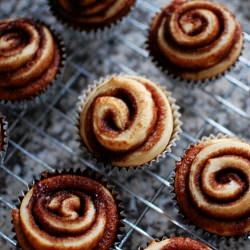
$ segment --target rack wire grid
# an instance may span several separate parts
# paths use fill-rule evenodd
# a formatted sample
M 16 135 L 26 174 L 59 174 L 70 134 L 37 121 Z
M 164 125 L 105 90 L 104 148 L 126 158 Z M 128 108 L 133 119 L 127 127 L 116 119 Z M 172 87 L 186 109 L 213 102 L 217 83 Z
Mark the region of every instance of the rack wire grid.
M 169 178 L 175 164 L 189 144 L 195 142 L 203 136 L 213 133 L 223 133 L 229 135 L 238 135 L 248 140 L 250 136 L 249 132 L 250 116 L 250 77 L 249 73 L 250 61 L 245 56 L 250 47 L 250 35 L 245 32 L 245 51 L 234 70 L 216 82 L 194 89 L 190 89 L 171 80 L 157 70 L 149 60 L 147 51 L 143 47 L 148 25 L 153 15 L 159 8 L 158 1 L 142 0 L 137 2 L 137 6 L 131 15 L 121 27 L 109 37 L 101 40 L 91 41 L 84 39 L 81 34 L 67 29 L 58 23 L 49 11 L 46 1 L 6 0 L 0 2 L 0 14 L 1 18 L 13 16 L 29 16 L 40 18 L 56 27 L 64 38 L 67 46 L 68 56 L 63 79 L 58 85 L 57 91 L 53 98 L 41 107 L 31 110 L 25 110 L 18 112 L 7 109 L 2 109 L 9 121 L 9 133 L 10 137 L 8 153 L 4 165 L 0 167 L 0 249 L 15 249 L 17 243 L 13 238 L 11 222 L 11 209 L 15 207 L 15 203 L 21 191 L 25 189 L 34 176 L 45 170 L 53 171 L 58 168 L 85 167 L 100 172 L 116 185 L 126 206 L 127 217 L 123 221 L 125 228 L 125 235 L 115 249 L 135 249 L 156 237 L 161 237 L 169 232 L 181 232 L 203 241 L 215 249 L 219 247 L 212 238 L 205 235 L 184 223 L 173 207 L 169 195 L 170 185 Z M 74 113 L 78 95 L 82 89 L 99 77 L 120 72 L 144 75 L 165 85 L 173 94 L 181 108 L 183 127 L 183 132 L 173 152 L 168 154 L 167 158 L 151 168 L 130 172 L 114 170 L 108 173 L 93 162 L 88 158 L 80 157 L 75 154 L 76 143 L 73 137 L 74 125 Z M 249 249 L 249 240 L 246 240 L 241 248 Z

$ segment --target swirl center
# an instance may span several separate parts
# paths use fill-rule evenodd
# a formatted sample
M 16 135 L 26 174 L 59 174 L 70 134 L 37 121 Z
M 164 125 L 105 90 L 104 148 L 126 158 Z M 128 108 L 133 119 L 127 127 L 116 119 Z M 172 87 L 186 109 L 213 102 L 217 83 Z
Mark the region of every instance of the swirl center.
M 248 144 L 241 142 L 237 142 L 233 140 L 226 144 L 227 139 L 225 139 L 206 147 L 199 152 L 192 164 L 189 179 L 189 188 L 193 200 L 198 207 L 204 212 L 216 218 L 239 218 L 250 212 L 249 202 L 250 204 L 250 193 L 244 191 L 249 187 L 250 181 L 250 148 Z M 233 156 L 232 152 L 237 152 Z
M 57 214 L 58 214 L 61 216 L 66 217 L 73 220 L 79 217 L 78 213 L 80 209 L 81 205 L 81 203 L 80 198 L 74 195 L 70 195 L 64 194 L 66 195 L 58 196 L 54 197 L 50 202 L 48 206 L 49 209 Z
M 94 129 L 97 135 L 100 131 L 100 128 L 104 128 L 103 129 L 108 131 L 113 130 L 120 131 L 125 129 L 128 123 L 129 117 L 129 111 L 127 105 L 121 100 L 115 97 L 101 97 L 96 99 L 93 116 L 94 118 Z M 99 120 L 98 117 L 103 117 L 103 120 Z
M 95 135 L 101 145 L 107 149 L 117 152 L 124 152 L 136 148 L 146 139 L 151 128 L 155 124 L 154 102 L 151 95 L 144 85 L 140 84 L 131 79 L 124 80 L 121 78 L 112 78 L 109 83 L 110 86 L 107 87 L 107 93 L 115 88 L 116 92 L 113 97 L 109 95 L 105 96 L 97 96 L 93 104 L 93 127 Z M 119 92 L 122 92 L 128 96 L 129 101 L 119 95 Z M 133 113 L 137 113 L 135 117 L 131 118 Z
M 191 36 L 198 34 L 201 32 L 203 27 L 207 24 L 205 18 L 204 18 L 196 12 L 193 12 L 182 15 L 179 22 L 181 27 L 185 33 Z
M 245 189 L 246 185 L 245 182 L 245 178 L 241 178 L 244 176 L 247 176 L 247 171 L 249 167 L 249 162 L 239 157 L 233 157 L 226 156 L 217 158 L 210 159 L 204 169 L 202 176 L 202 187 L 204 192 L 210 197 L 214 199 L 219 200 L 230 201 L 235 199 L 241 195 Z
M 171 18 L 170 25 L 170 30 L 172 35 L 175 41 L 180 45 L 186 46 L 190 47 L 190 46 L 194 48 L 198 46 L 208 46 L 210 42 L 215 40 L 218 35 L 220 31 L 219 26 L 220 21 L 216 13 L 209 9 L 203 8 L 197 8 L 194 6 L 189 6 L 188 3 L 186 8 L 180 9 L 180 12 L 175 13 Z

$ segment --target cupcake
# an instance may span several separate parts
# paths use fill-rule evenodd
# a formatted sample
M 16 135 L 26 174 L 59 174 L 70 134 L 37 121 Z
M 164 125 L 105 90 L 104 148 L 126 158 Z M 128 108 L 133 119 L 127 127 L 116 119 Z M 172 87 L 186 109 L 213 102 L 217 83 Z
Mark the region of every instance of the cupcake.
M 38 249 L 48 250 L 55 249 L 60 250 L 69 249 L 76 250 L 89 249 L 108 250 L 115 246 L 121 225 L 121 216 L 119 210 L 120 208 L 115 197 L 114 191 L 109 187 L 95 175 L 84 172 L 75 173 L 71 172 L 63 173 L 45 174 L 42 179 L 36 182 L 24 196 L 18 209 L 12 210 L 12 217 L 17 240 L 23 250 Z
M 233 14 L 224 6 L 212 1 L 206 0 L 174 0 L 171 4 L 166 6 L 163 10 L 154 17 L 150 28 L 147 43 L 147 47 L 151 56 L 153 61 L 164 71 L 166 71 L 169 75 L 192 82 L 203 81 L 217 77 L 229 70 L 237 61 L 241 53 L 243 46 L 243 35 L 241 26 Z
M 59 74 L 63 65 L 64 55 L 64 50 L 62 42 L 54 32 L 48 27 L 40 22 L 25 18 L 20 18 L 18 19 L 9 19 L 0 21 L 0 49 L 1 53 L 0 60 L 0 100 L 2 104 L 5 103 L 14 105 L 15 107 L 19 107 L 20 103 L 30 101 L 35 101 L 36 97 L 41 97 L 53 83 Z
M 209 232 L 222 236 L 242 236 L 250 233 L 250 228 L 250 144 L 244 142 L 237 138 L 229 138 L 221 136 L 219 137 L 210 137 L 202 140 L 195 145 L 191 145 L 184 155 L 181 161 L 177 163 L 174 184 L 174 188 L 178 205 L 182 213 L 195 225 Z
M 0 113 L 0 164 L 2 164 L 7 148 L 8 142 L 7 130 L 8 124 L 5 117 Z
M 76 30 L 83 31 L 87 33 L 101 31 L 109 29 L 121 21 L 129 13 L 136 2 L 136 0 L 104 0 L 100 1 L 92 0 L 80 0 L 76 1 L 62 0 L 52 1 L 54 0 L 49 0 L 48 2 L 53 13 L 60 21 Z
M 138 76 L 114 75 L 101 80 L 96 84 L 92 85 L 89 89 L 82 94 L 78 108 L 77 127 L 80 141 L 82 145 L 98 159 L 114 167 L 119 167 L 123 168 L 136 167 L 151 163 L 157 160 L 170 150 L 175 141 L 180 130 L 180 125 L 178 108 L 175 104 L 175 101 L 166 90 L 148 79 Z
M 211 248 L 200 242 L 186 237 L 170 237 L 172 238 L 165 239 L 161 241 L 152 241 L 144 250 L 188 250 L 212 250 Z

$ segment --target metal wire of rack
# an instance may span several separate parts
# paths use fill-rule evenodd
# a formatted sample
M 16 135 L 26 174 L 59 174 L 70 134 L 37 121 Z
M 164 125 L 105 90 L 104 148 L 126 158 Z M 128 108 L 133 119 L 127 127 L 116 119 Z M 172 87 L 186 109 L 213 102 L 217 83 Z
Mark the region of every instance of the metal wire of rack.
M 0 188 L 0 214 L 5 216 L 0 217 L 0 242 L 1 249 L 15 248 L 16 244 L 8 222 L 11 210 L 15 207 L 14 201 L 21 190 L 28 186 L 33 173 L 29 175 L 23 170 L 26 166 L 36 173 L 45 170 L 54 171 L 61 157 L 70 165 L 72 157 L 73 164 L 80 166 L 85 166 L 106 175 L 119 189 L 124 200 L 128 205 L 127 217 L 123 222 L 126 227 L 126 232 L 116 249 L 135 249 L 139 244 L 143 244 L 157 236 L 164 235 L 164 231 L 160 225 L 164 223 L 165 233 L 169 229 L 180 230 L 195 237 L 210 245 L 214 249 L 218 249 L 213 241 L 201 235 L 185 224 L 172 212 L 171 201 L 167 200 L 170 186 L 169 177 L 174 165 L 188 144 L 196 142 L 199 138 L 212 132 L 216 133 L 220 132 L 229 135 L 238 135 L 245 138 L 250 139 L 244 128 L 249 128 L 250 122 L 250 111 L 246 105 L 240 106 L 241 102 L 234 103 L 234 96 L 237 92 L 240 100 L 249 98 L 250 88 L 250 81 L 238 79 L 239 72 L 245 72 L 250 66 L 250 60 L 244 56 L 240 57 L 239 67 L 234 75 L 230 73 L 226 74 L 223 79 L 218 81 L 218 86 L 214 83 L 194 90 L 185 90 L 168 80 L 153 67 L 148 59 L 148 53 L 142 46 L 148 25 L 145 21 L 145 12 L 149 19 L 160 8 L 148 0 L 141 0 L 133 14 L 126 21 L 126 25 L 116 34 L 124 34 L 108 38 L 105 53 L 92 50 L 90 57 L 87 53 L 80 54 L 72 49 L 69 54 L 63 80 L 59 85 L 58 92 L 54 97 L 45 107 L 31 111 L 13 112 L 4 110 L 10 120 L 9 135 L 10 133 L 9 149 L 4 165 L 0 167 L 0 180 L 4 184 Z M 157 79 L 166 84 L 176 97 L 183 113 L 184 130 L 176 148 L 173 152 L 168 154 L 168 158 L 151 169 L 144 169 L 133 174 L 113 171 L 107 173 L 101 169 L 90 160 L 86 158 L 76 156 L 73 143 L 68 143 L 69 138 L 63 138 L 46 124 L 60 121 L 64 129 L 69 129 L 71 135 L 74 128 L 73 112 L 80 90 L 104 73 L 112 74 L 118 72 L 152 75 Z M 42 16 L 48 12 L 46 4 L 42 3 L 33 10 L 32 7 L 36 4 L 31 1 L 19 1 L 6 11 L 0 10 L 0 17 L 6 17 L 26 13 L 36 14 Z M 36 149 L 37 145 L 50 147 L 57 157 L 55 161 L 47 160 L 47 155 L 40 155 Z M 154 186 L 146 191 L 138 186 L 142 180 L 147 182 Z M 250 46 L 250 34 L 245 33 L 246 49 Z M 150 66 L 150 71 L 141 66 L 142 62 Z M 229 123 L 225 123 L 220 114 L 225 115 Z M 136 35 L 136 40 L 131 40 L 131 32 Z M 120 51 L 124 51 L 124 58 L 119 57 Z M 17 169 L 12 167 L 14 163 L 21 166 Z M 237 129 L 237 122 L 245 125 Z M 77 39 L 81 39 L 80 35 L 72 33 Z M 36 140 L 36 144 L 30 144 L 31 140 Z M 92 66 L 88 65 L 89 60 L 93 61 Z M 217 91 L 213 91 L 219 86 L 223 86 Z M 230 121 L 237 121 L 233 126 Z M 66 154 L 65 159 L 60 154 Z M 87 58 L 83 63 L 83 56 Z M 128 26 L 132 31 L 127 30 Z M 103 66 L 104 71 L 100 70 Z

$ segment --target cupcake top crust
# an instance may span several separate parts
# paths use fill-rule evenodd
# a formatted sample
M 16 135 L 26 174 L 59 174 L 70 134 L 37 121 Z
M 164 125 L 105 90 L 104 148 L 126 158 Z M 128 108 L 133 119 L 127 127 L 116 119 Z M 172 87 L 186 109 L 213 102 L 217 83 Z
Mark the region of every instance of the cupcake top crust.
M 117 235 L 119 228 L 119 214 L 116 202 L 111 192 L 100 182 L 81 174 L 65 174 L 61 174 L 49 176 L 44 179 L 37 182 L 26 194 L 22 200 L 19 209 L 14 209 L 12 213 L 13 221 L 17 239 L 19 244 L 23 250 L 37 249 L 50 250 L 52 249 L 63 250 L 69 249 L 74 250 L 91 249 L 100 250 L 109 250 L 114 244 L 117 239 Z
M 50 85 L 58 73 L 61 60 L 61 55 L 59 46 L 51 30 L 43 24 L 30 19 L 20 18 L 18 19 L 9 19 L 0 21 L 0 100 L 15 101 L 29 99 L 38 95 Z
M 103 1 L 95 0 L 79 0 L 75 1 L 65 0 L 56 0 L 58 1 L 49 0 L 49 3 L 54 14 L 61 20 L 71 26 L 87 31 L 101 29 L 105 27 L 110 26 L 120 20 L 129 13 L 134 4 L 135 4 L 136 0 L 101 0 Z
M 196 225 L 210 232 L 223 236 L 236 236 L 250 233 L 250 145 L 236 138 L 223 138 L 221 139 L 209 139 L 192 146 L 187 150 L 182 159 L 176 166 L 175 189 L 176 196 L 180 209 L 188 219 Z
M 114 166 L 123 167 L 138 166 L 150 161 L 163 152 L 168 145 L 173 133 L 174 119 L 172 109 L 166 93 L 156 84 L 144 78 L 135 76 L 112 76 L 105 80 L 93 89 L 81 103 L 81 107 L 79 125 L 81 139 L 86 147 L 99 158 L 110 161 Z
M 198 241 L 194 240 L 190 238 L 180 237 L 171 237 L 173 238 L 166 239 L 158 242 L 154 241 L 149 244 L 144 250 L 212 250 L 209 247 Z
M 243 44 L 243 35 L 241 26 L 233 14 L 224 6 L 212 1 L 206 0 L 174 0 L 171 4 L 163 8 L 161 12 L 154 17 L 150 28 L 147 44 L 151 57 L 156 64 L 165 71 L 168 71 L 169 74 L 186 80 L 197 81 L 209 79 L 220 75 L 228 70 L 238 59 L 242 50 Z

